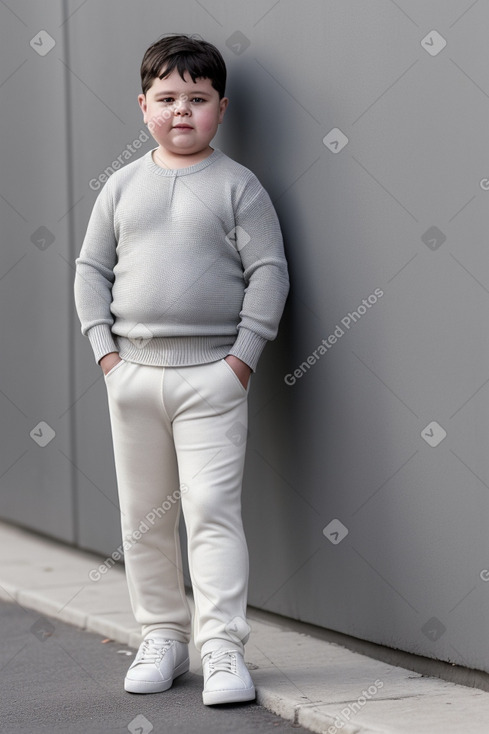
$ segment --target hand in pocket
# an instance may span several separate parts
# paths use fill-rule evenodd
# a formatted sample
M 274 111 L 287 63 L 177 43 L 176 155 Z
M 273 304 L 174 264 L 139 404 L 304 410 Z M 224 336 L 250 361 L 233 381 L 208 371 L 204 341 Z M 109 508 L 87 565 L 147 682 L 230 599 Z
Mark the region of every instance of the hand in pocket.
M 105 355 L 100 359 L 99 363 L 101 367 L 105 376 L 119 361 L 122 361 L 120 357 L 118 352 L 112 352 Z
M 233 370 L 237 376 L 239 380 L 245 389 L 247 389 L 249 380 L 251 373 L 251 368 L 244 362 L 238 358 L 233 355 L 226 355 L 225 360 Z

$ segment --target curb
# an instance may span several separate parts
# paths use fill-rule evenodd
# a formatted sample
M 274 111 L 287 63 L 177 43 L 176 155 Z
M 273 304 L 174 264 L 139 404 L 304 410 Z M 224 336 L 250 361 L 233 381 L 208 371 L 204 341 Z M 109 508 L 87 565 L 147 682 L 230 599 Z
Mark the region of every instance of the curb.
M 250 608 L 247 616 L 252 629 L 245 656 L 255 684 L 258 703 L 277 715 L 317 734 L 423 734 L 486 734 L 489 729 L 489 692 L 430 677 L 352 651 L 340 645 L 297 630 L 297 624 L 282 617 Z M 50 617 L 101 635 L 136 649 L 141 641 L 140 630 L 132 615 L 123 566 L 117 564 L 102 575 L 90 573 L 101 566 L 101 556 L 74 548 L 0 521 L 0 542 L 4 550 L 0 576 L 0 598 Z M 202 677 L 200 656 L 192 641 L 189 646 L 191 672 Z M 193 600 L 189 594 L 189 603 L 193 609 Z

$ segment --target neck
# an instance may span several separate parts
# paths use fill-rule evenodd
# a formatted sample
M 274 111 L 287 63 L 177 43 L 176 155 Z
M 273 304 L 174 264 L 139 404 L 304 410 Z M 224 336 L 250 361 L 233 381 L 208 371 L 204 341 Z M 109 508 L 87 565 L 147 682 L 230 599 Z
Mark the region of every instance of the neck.
M 204 150 L 191 154 L 176 155 L 159 146 L 152 154 L 153 160 L 159 166 L 166 169 L 177 169 L 189 167 L 204 160 L 211 155 L 215 151 L 209 146 Z

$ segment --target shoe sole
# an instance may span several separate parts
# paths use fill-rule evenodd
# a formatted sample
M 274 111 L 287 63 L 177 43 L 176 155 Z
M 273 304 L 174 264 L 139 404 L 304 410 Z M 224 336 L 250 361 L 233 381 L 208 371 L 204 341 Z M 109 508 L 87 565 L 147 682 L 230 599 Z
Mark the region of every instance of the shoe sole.
M 250 701 L 256 698 L 255 687 L 246 689 L 211 691 L 204 691 L 202 695 L 204 705 L 212 705 Z
M 126 692 L 143 694 L 163 692 L 171 688 L 174 680 L 181 675 L 189 671 L 189 658 L 188 658 L 175 668 L 172 678 L 166 680 L 155 682 L 134 680 L 126 678 L 124 682 L 124 689 Z

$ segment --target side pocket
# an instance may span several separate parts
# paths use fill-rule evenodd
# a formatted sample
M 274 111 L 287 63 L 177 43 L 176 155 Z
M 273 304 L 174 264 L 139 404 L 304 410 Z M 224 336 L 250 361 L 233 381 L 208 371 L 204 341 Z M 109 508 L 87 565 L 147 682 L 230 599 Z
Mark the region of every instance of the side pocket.
M 124 360 L 120 359 L 107 373 L 104 373 L 104 377 L 105 379 L 112 375 L 120 366 L 124 364 Z
M 234 378 L 235 381 L 239 386 L 243 392 L 243 393 L 247 394 L 248 392 L 249 386 L 250 388 L 251 374 L 250 376 L 247 387 L 245 388 L 241 382 L 238 376 L 232 368 L 230 364 L 227 362 L 225 358 L 221 360 L 227 370 L 231 373 Z

